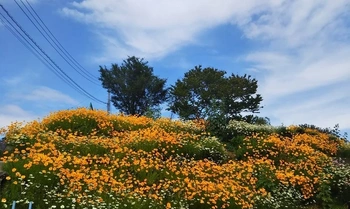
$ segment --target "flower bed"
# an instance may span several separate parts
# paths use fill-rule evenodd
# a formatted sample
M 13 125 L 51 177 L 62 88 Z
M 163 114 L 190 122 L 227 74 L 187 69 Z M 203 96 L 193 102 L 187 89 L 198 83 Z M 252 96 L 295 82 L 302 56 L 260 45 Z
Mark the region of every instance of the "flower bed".
M 144 117 L 116 115 L 108 115 L 104 112 L 83 109 L 54 112 L 40 122 L 34 121 L 23 126 L 15 123 L 2 131 L 6 134 L 6 142 L 15 148 L 11 151 L 5 151 L 0 159 L 5 162 L 3 168 L 9 175 L 6 179 L 6 183 L 1 190 L 1 200 L 5 208 L 10 208 L 10 202 L 17 199 L 19 207 L 24 207 L 26 201 L 34 201 L 34 208 L 187 208 L 279 208 L 314 203 L 326 205 L 333 200 L 332 192 L 337 192 L 340 197 L 350 189 L 350 175 L 348 166 L 337 167 L 333 160 L 339 148 L 345 146 L 343 141 L 313 130 L 306 130 L 302 133 L 297 133 L 290 126 L 288 136 L 275 133 L 268 127 L 268 133 L 248 133 L 233 153 L 226 150 L 225 146 L 216 137 L 206 133 L 203 123 L 174 121 L 165 118 L 154 120 Z M 341 187 L 332 188 L 341 182 Z

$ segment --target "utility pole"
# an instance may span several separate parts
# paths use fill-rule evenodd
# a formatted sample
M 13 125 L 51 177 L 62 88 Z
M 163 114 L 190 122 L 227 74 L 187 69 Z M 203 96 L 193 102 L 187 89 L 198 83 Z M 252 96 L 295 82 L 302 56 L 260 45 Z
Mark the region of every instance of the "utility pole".
M 110 107 L 111 99 L 110 94 L 110 90 L 108 90 L 108 96 L 107 107 L 107 111 L 109 115 L 110 113 Z

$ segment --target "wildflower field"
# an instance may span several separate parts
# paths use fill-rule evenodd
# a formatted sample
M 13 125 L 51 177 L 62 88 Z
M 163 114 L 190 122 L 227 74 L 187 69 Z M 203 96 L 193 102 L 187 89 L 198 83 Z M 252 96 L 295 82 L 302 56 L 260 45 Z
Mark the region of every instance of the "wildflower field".
M 62 208 L 133 208 L 137 209 L 148 208 L 162 209 L 179 208 L 201 209 L 230 208 L 346 208 L 345 204 L 350 196 L 350 166 L 342 161 L 340 157 L 349 158 L 350 144 L 339 137 L 318 130 L 300 126 L 280 127 L 251 125 L 243 122 L 232 121 L 220 131 L 221 135 L 208 133 L 205 121 L 180 121 L 163 118 L 155 120 L 145 117 L 110 115 L 103 111 L 80 108 L 73 110 L 66 110 L 53 113 L 40 121 L 33 121 L 25 124 L 13 123 L 0 131 L 5 135 L 6 149 L 0 153 L 0 159 L 3 163 L 2 169 L 7 175 L 1 183 L 0 198 L 0 208 L 11 208 L 12 201 L 17 201 L 17 209 L 28 208 L 28 202 L 32 200 L 34 209 Z

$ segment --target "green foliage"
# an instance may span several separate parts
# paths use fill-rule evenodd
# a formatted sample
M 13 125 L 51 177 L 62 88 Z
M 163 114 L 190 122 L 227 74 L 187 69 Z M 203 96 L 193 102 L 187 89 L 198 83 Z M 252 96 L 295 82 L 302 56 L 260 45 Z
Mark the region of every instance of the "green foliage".
M 261 117 L 254 115 L 247 115 L 240 118 L 239 119 L 241 120 L 251 124 L 260 125 L 271 125 L 270 123 L 270 119 L 267 117 Z
M 270 134 L 277 131 L 281 127 L 276 127 L 269 125 L 252 124 L 244 121 L 232 120 L 231 119 L 228 123 L 224 117 L 212 117 L 208 119 L 208 123 L 206 127 L 207 131 L 213 135 L 218 137 L 222 142 L 229 142 L 229 144 L 236 146 L 240 145 L 242 137 L 254 135 L 252 134 L 256 133 L 261 133 Z
M 91 134 L 93 131 L 98 129 L 98 123 L 95 118 L 90 117 L 83 115 L 75 115 L 71 117 L 66 119 L 65 119 L 53 121 L 47 124 L 46 128 L 50 131 L 55 132 L 58 130 L 62 130 L 67 131 L 70 133 L 76 133 L 76 135 L 82 135 L 86 136 Z
M 171 88 L 170 93 L 169 110 L 177 114 L 184 119 L 199 119 L 220 116 L 231 119 L 238 116 L 243 112 L 255 112 L 259 110 L 262 97 L 258 94 L 256 94 L 257 88 L 257 81 L 246 75 L 240 76 L 232 74 L 231 76 L 225 77 L 226 72 L 211 67 L 203 68 L 200 66 L 194 66 L 196 67 L 185 74 L 183 80 L 177 80 L 175 84 Z
M 87 139 L 85 143 L 73 143 L 61 144 L 58 142 L 57 141 L 56 146 L 61 148 L 62 151 L 69 152 L 76 155 L 81 156 L 87 156 L 91 154 L 92 153 L 102 156 L 109 153 L 110 149 L 107 148 L 101 145 L 96 144 L 89 142 L 92 140 Z
M 238 116 L 243 112 L 249 112 L 253 113 L 258 112 L 261 107 L 260 104 L 262 98 L 260 94 L 256 94 L 258 86 L 256 79 L 251 78 L 251 76 L 246 74 L 242 76 L 232 74 L 232 75 L 225 79 L 224 85 L 226 85 L 220 89 L 223 91 L 223 95 L 222 104 L 220 108 L 221 109 L 221 113 L 227 115 L 231 119 Z
M 331 183 L 330 184 L 329 188 L 328 188 L 332 195 L 332 197 L 340 203 L 346 203 L 349 201 L 350 193 L 350 165 L 343 161 L 338 159 L 339 160 L 335 160 L 333 166 L 327 170 L 327 173 L 331 175 L 332 177 L 329 183 Z
M 310 124 L 303 124 L 299 125 L 300 129 L 298 131 L 302 132 L 307 128 L 319 131 L 319 132 L 324 133 L 331 135 L 334 139 L 338 138 L 342 138 L 344 140 L 348 139 L 347 138 L 347 134 L 346 132 L 342 135 L 339 129 L 339 124 L 337 124 L 332 128 L 323 128 Z
M 243 121 L 231 120 L 226 127 L 227 130 L 231 131 L 232 135 L 242 135 L 249 136 L 255 133 L 265 133 L 269 134 L 273 133 L 276 129 L 276 127 L 269 125 L 263 125 L 251 124 Z
M 319 204 L 324 208 L 330 208 L 331 203 L 333 202 L 331 194 L 331 187 L 329 183 L 326 181 L 325 180 L 321 181 L 321 185 L 320 183 L 318 194 L 317 192 L 316 197 L 317 199 Z
M 111 122 L 114 130 L 118 132 L 130 131 L 134 131 L 146 128 L 151 126 L 151 124 L 135 124 L 127 121 L 119 120 L 112 120 Z
M 196 148 L 200 150 L 199 155 L 197 158 L 202 160 L 204 159 L 208 159 L 218 163 L 224 162 L 227 158 L 227 153 L 225 148 L 221 142 L 215 137 L 205 137 L 199 141 L 196 147 Z
M 143 140 L 142 141 L 138 141 L 133 143 L 130 143 L 127 147 L 135 151 L 137 151 L 142 150 L 146 152 L 150 152 L 159 148 L 160 148 L 161 144 L 155 141 L 151 141 Z
M 232 139 L 233 135 L 227 128 L 227 125 L 226 125 L 228 121 L 227 120 L 224 116 L 220 115 L 215 115 L 217 116 L 212 116 L 208 118 L 206 125 L 206 131 L 219 138 L 222 142 L 226 142 Z
M 339 148 L 338 153 L 338 157 L 343 158 L 345 158 L 346 162 L 347 160 L 350 165 L 350 142 L 345 142 L 344 145 Z
M 278 181 L 275 174 L 275 171 L 271 169 L 271 168 L 268 164 L 264 163 L 266 164 L 261 164 L 256 166 L 255 170 L 253 172 L 253 176 L 254 174 L 257 178 L 258 176 L 258 181 L 256 183 L 257 188 L 263 188 L 269 192 L 271 192 L 276 189 L 278 185 Z
M 111 101 L 112 101 L 115 107 L 125 114 L 138 115 L 143 115 L 151 108 L 158 106 L 166 100 L 167 90 L 165 87 L 166 80 L 159 78 L 153 74 L 153 68 L 148 66 L 148 62 L 146 62 L 142 59 L 132 56 L 123 61 L 122 65 L 113 64 L 110 70 L 107 69 L 100 66 L 99 72 L 101 73 L 100 79 L 102 82 L 102 86 L 112 93 Z
M 159 151 L 163 152 L 165 159 L 175 155 L 177 156 L 181 156 L 189 160 L 202 160 L 206 159 L 214 162 L 219 163 L 225 162 L 228 158 L 227 156 L 227 152 L 223 144 L 219 142 L 217 138 L 213 137 L 204 137 L 197 141 L 183 141 L 183 143 L 170 147 L 165 144 L 160 143 L 155 141 L 148 141 L 146 140 L 134 142 L 129 144 L 127 147 L 135 151 L 141 150 L 146 152 Z
M 149 107 L 145 113 L 144 116 L 147 116 L 145 117 L 151 118 L 155 120 L 155 119 L 159 119 L 161 116 L 161 109 L 162 111 L 161 107 Z
M 293 132 L 291 132 L 291 131 L 287 129 L 287 127 L 282 125 L 282 126 L 277 127 L 274 132 L 281 136 L 286 137 L 292 138 L 291 137 L 293 136 Z
M 204 68 L 203 70 L 201 66 L 195 66 L 195 68 L 185 73 L 184 78 L 176 81 L 175 85 L 172 86 L 170 91 L 171 97 L 170 105 L 169 109 L 174 113 L 178 114 L 181 118 L 186 119 L 198 119 L 205 118 L 217 110 L 213 109 L 218 105 L 218 99 L 221 99 L 223 96 L 223 89 L 221 89 L 222 85 L 225 81 L 224 76 L 226 72 L 218 70 L 214 68 Z
M 266 197 L 257 197 L 256 200 L 256 204 L 254 208 L 261 209 L 270 209 L 291 208 L 304 208 L 302 205 L 303 201 L 303 197 L 301 193 L 293 187 L 291 187 L 281 184 L 279 184 L 276 188 L 272 190 L 271 195 L 270 195 Z
M 161 119 L 157 119 L 155 122 L 159 127 L 168 132 L 181 133 L 197 134 L 201 134 L 204 130 L 205 132 L 204 128 L 199 128 L 201 127 L 196 126 L 196 121 L 184 121 L 176 120 L 176 121 L 166 118 L 159 118 Z
M 11 196 L 16 202 L 16 209 L 28 209 L 28 202 L 31 201 L 35 203 L 42 203 L 40 204 L 35 204 L 34 208 L 44 209 L 46 204 L 51 205 L 55 205 L 59 203 L 63 203 L 63 199 L 51 196 L 52 191 L 56 191 L 62 189 L 59 183 L 59 179 L 53 172 L 46 170 L 44 166 L 36 165 L 32 166 L 30 171 L 26 169 L 23 169 L 23 165 L 28 162 L 24 161 L 19 161 L 5 164 L 4 168 L 8 173 L 11 178 L 16 184 L 8 182 L 4 182 L 6 183 L 0 192 L 6 191 L 8 196 Z M 12 168 L 17 168 L 15 172 L 11 172 Z M 21 177 L 16 175 L 16 172 L 21 173 Z M 36 189 L 40 187 L 44 187 L 41 189 Z

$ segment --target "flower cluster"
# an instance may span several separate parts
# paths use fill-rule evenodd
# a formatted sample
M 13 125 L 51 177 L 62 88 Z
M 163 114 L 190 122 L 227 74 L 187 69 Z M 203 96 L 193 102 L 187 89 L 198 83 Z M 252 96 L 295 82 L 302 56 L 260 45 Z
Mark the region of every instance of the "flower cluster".
M 5 130 L 7 143 L 14 148 L 3 153 L 0 160 L 5 162 L 4 168 L 9 174 L 1 194 L 2 202 L 10 202 L 16 199 L 20 205 L 31 201 L 43 208 L 202 208 L 238 208 L 269 207 L 275 203 L 282 206 L 287 202 L 300 202 L 312 200 L 316 197 L 324 180 L 332 181 L 329 169 L 339 178 L 335 182 L 347 186 L 348 174 L 332 169 L 333 162 L 331 156 L 335 155 L 340 144 L 337 140 L 330 140 L 326 134 L 319 133 L 313 134 L 295 134 L 290 137 L 274 134 L 251 134 L 245 138 L 234 153 L 230 153 L 218 139 L 205 132 L 204 121 L 174 121 L 163 118 L 155 120 L 144 117 L 117 115 L 109 115 L 105 112 L 81 109 L 54 112 L 41 121 L 34 121 L 22 126 L 13 123 Z M 273 129 L 267 126 L 263 129 Z
M 231 131 L 235 134 L 242 135 L 250 135 L 254 133 L 259 133 L 261 132 L 272 133 L 275 129 L 276 131 L 276 127 L 268 125 L 261 125 L 251 124 L 243 121 L 231 120 L 227 126 L 226 125 L 226 129 Z

